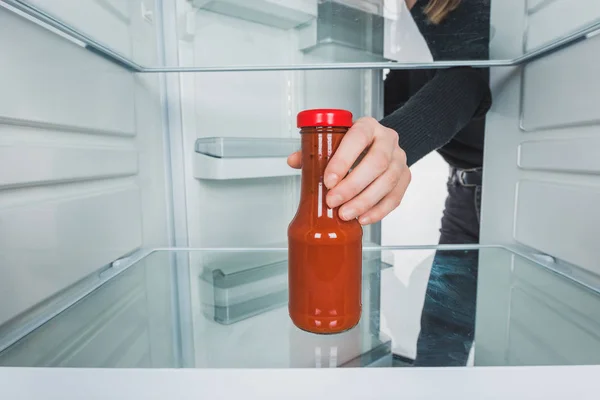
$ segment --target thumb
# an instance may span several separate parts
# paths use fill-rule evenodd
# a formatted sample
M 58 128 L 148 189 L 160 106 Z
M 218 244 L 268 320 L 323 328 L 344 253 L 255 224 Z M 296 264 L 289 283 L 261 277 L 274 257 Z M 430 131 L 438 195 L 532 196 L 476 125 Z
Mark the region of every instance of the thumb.
M 302 164 L 302 155 L 301 151 L 297 151 L 288 156 L 287 161 L 288 165 L 293 168 L 297 169 L 301 168 Z

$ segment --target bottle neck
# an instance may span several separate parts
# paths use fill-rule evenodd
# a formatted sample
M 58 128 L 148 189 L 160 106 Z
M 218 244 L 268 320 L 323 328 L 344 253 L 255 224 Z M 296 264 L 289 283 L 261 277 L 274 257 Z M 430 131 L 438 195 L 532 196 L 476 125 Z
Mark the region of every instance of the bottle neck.
M 305 212 L 309 212 L 316 218 L 339 219 L 337 212 L 327 206 L 326 199 L 328 191 L 324 184 L 324 175 L 325 169 L 331 158 L 337 149 L 348 128 L 328 127 L 324 128 L 304 128 L 301 130 L 302 156 L 302 168 L 300 208 Z

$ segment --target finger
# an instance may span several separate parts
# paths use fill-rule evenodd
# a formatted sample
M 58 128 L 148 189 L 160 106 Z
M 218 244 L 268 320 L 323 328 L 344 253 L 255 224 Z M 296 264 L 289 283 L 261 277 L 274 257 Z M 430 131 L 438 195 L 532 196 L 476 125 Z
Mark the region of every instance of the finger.
M 324 182 L 325 186 L 330 189 L 334 187 L 348 172 L 363 150 L 369 146 L 373 140 L 375 130 L 377 123 L 373 118 L 361 118 L 352 126 L 344 136 L 338 148 L 325 169 Z
M 340 217 L 344 220 L 351 220 L 366 213 L 376 205 L 389 193 L 397 186 L 403 173 L 403 166 L 396 164 L 392 164 L 383 174 L 376 179 L 363 191 L 357 196 L 342 206 L 339 210 Z
M 389 140 L 382 138 L 375 141 L 366 155 L 359 165 L 355 168 L 335 187 L 327 194 L 327 203 L 329 207 L 333 208 L 341 205 L 357 196 L 387 170 L 392 162 L 395 149 L 399 149 Z M 388 191 L 392 189 L 396 183 L 392 184 Z M 396 174 L 400 171 L 395 170 Z
M 399 206 L 403 198 L 407 188 L 411 180 L 410 170 L 407 169 L 407 172 L 403 173 L 398 185 L 374 207 L 366 213 L 360 216 L 358 220 L 361 225 L 366 225 L 375 223 L 380 221 L 392 211 Z
M 301 151 L 297 151 L 288 156 L 287 161 L 288 165 L 293 168 L 297 169 L 301 168 L 302 164 L 302 156 Z

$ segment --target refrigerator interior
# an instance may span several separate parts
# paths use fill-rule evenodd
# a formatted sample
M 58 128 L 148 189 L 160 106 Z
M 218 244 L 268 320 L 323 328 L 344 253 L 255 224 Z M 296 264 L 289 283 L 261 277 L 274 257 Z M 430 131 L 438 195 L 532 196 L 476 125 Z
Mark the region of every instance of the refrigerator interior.
M 0 350 L 40 326 L 107 277 L 138 260 L 148 249 L 285 247 L 287 225 L 295 212 L 299 194 L 299 172 L 288 167 L 284 155 L 298 137 L 294 118 L 301 109 L 326 107 L 350 109 L 355 116 L 382 117 L 383 70 L 396 60 L 404 68 L 435 66 L 420 58 L 405 59 L 391 41 L 402 15 L 399 1 L 347 0 L 236 1 L 232 0 L 88 0 L 84 1 L 0 0 L 0 28 L 11 35 L 0 35 L 0 231 Z M 600 271 L 595 240 L 600 232 L 598 161 L 594 154 L 598 147 L 596 94 L 600 89 L 596 71 L 600 41 L 594 34 L 600 25 L 600 6 L 593 0 L 580 1 L 580 8 L 569 7 L 569 1 L 499 0 L 491 1 L 491 60 L 453 60 L 438 65 L 490 65 L 494 105 L 487 118 L 482 223 L 482 244 L 511 246 L 539 258 L 545 267 L 590 283 Z M 132 310 L 142 296 L 151 304 L 153 291 L 170 290 L 180 311 L 166 310 L 175 328 L 158 330 L 160 337 L 171 337 L 175 350 L 164 357 L 183 357 L 180 350 L 205 346 L 195 333 L 233 323 L 249 326 L 273 306 L 285 304 L 285 253 L 261 252 L 239 258 L 220 252 L 174 252 L 163 261 L 170 266 L 135 282 L 141 293 L 115 292 L 113 309 Z M 273 296 L 231 318 L 232 307 L 266 293 Z M 379 224 L 365 229 L 365 246 L 375 246 L 381 242 Z M 514 279 L 510 274 L 504 281 L 482 274 L 481 287 L 494 289 Z M 201 307 L 207 294 L 220 301 L 211 311 Z M 371 252 L 364 262 L 381 263 L 381 256 Z M 260 282 L 249 288 L 231 282 Z M 508 311 L 510 304 L 488 304 Z M 182 359 L 181 364 L 193 365 L 197 360 Z M 492 363 L 498 353 L 480 361 Z M 378 312 L 378 302 L 366 310 Z M 181 320 L 181 310 L 193 317 Z

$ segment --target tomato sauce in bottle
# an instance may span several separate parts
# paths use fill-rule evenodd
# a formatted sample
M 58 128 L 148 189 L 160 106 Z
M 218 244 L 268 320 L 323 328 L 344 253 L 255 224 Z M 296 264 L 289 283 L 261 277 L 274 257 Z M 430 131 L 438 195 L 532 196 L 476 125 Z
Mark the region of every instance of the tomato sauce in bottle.
M 301 111 L 297 117 L 298 126 L 301 130 L 302 168 L 300 202 L 297 212 L 288 229 L 289 283 L 289 314 L 294 324 L 302 330 L 314 333 L 327 334 L 344 332 L 358 324 L 361 314 L 362 256 L 362 227 L 357 220 L 345 221 L 338 216 L 338 210 L 329 208 L 326 203 L 328 190 L 324 184 L 324 170 L 348 130 L 352 125 L 352 114 L 346 110 L 320 109 Z

